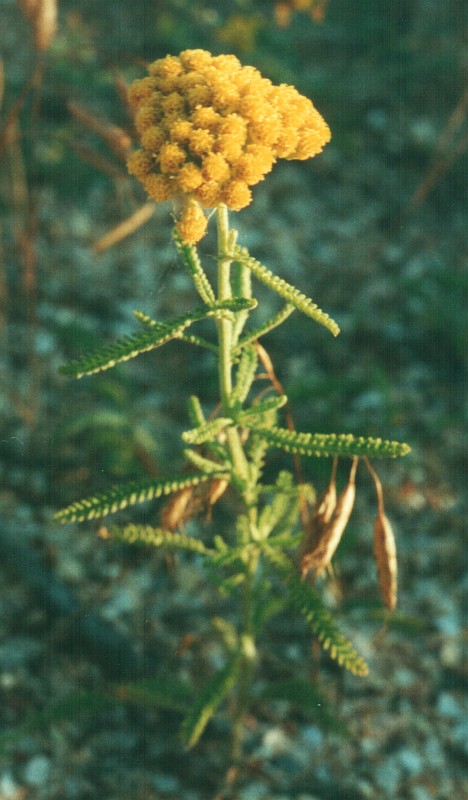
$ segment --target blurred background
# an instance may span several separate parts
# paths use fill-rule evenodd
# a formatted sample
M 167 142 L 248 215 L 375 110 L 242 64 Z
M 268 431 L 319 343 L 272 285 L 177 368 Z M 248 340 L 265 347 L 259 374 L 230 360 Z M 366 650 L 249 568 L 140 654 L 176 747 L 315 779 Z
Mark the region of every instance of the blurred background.
M 312 648 L 308 632 L 290 615 L 275 619 L 265 643 L 261 678 L 311 674 L 320 694 L 315 709 L 278 701 L 254 706 L 246 742 L 247 761 L 236 796 L 241 800 L 450 800 L 468 795 L 466 612 L 468 593 L 465 528 L 467 453 L 466 367 L 468 108 L 467 9 L 460 0 L 288 0 L 141 0 L 107 3 L 42 0 L 0 0 L 1 29 L 0 224 L 0 376 L 0 631 L 0 800 L 147 800 L 171 798 L 198 800 L 215 796 L 223 775 L 227 718 L 221 714 L 194 753 L 183 753 L 176 736 L 180 718 L 152 700 L 150 676 L 171 672 L 188 681 L 220 666 L 211 621 L 220 603 L 195 559 L 168 560 L 157 553 L 99 540 L 92 524 L 59 527 L 51 520 L 56 509 L 110 483 L 180 469 L 187 396 L 194 391 L 209 405 L 217 400 L 213 357 L 174 343 L 101 375 L 74 383 L 59 376 L 57 367 L 81 353 L 134 330 L 134 308 L 161 319 L 193 307 L 193 293 L 170 241 L 170 206 L 152 206 L 124 167 L 133 136 L 124 89 L 153 60 L 191 47 L 233 53 L 277 83 L 289 83 L 311 98 L 330 126 L 334 137 L 321 156 L 305 163 L 281 162 L 254 191 L 254 204 L 231 218 L 252 254 L 313 298 L 342 326 L 338 340 L 298 314 L 263 340 L 291 402 L 296 428 L 311 431 L 342 431 L 409 441 L 413 452 L 403 460 L 378 466 L 399 549 L 400 591 L 398 611 L 386 627 L 378 595 L 371 543 L 375 503 L 369 478 L 360 472 L 357 507 L 335 562 L 335 579 L 323 587 L 327 601 L 371 666 L 368 679 L 343 674 Z M 305 476 L 321 491 L 327 483 L 329 463 L 304 463 Z M 158 504 L 149 505 L 130 517 L 156 523 Z M 271 292 L 258 290 L 265 313 L 276 308 Z M 209 235 L 201 247 L 209 266 L 215 244 Z M 222 508 L 213 523 L 223 525 Z

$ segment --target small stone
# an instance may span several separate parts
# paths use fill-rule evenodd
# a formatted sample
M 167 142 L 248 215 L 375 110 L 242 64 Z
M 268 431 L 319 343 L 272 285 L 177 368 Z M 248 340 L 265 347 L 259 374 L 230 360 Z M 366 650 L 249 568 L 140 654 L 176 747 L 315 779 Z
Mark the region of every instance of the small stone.
M 252 782 L 241 790 L 238 795 L 239 800 L 261 800 L 267 797 L 268 791 L 267 786 L 263 783 L 256 781 L 257 782 Z
M 9 771 L 0 775 L 0 796 L 1 800 L 17 800 L 19 796 L 19 792 L 20 788 L 16 783 L 13 778 L 13 777 Z
M 445 717 L 458 718 L 461 713 L 460 704 L 456 697 L 448 692 L 442 692 L 439 696 L 437 703 L 437 710 L 440 715 Z
M 423 768 L 423 762 L 421 756 L 416 751 L 408 749 L 402 749 L 397 756 L 398 762 L 404 772 L 408 775 L 415 775 L 420 773 Z
M 376 782 L 379 788 L 386 793 L 386 797 L 397 797 L 401 776 L 401 771 L 399 765 L 394 757 L 389 757 L 376 766 L 375 773 Z
M 157 791 L 167 793 L 174 793 L 180 791 L 180 784 L 177 778 L 171 775 L 166 774 L 162 773 L 158 773 L 153 776 L 151 780 L 152 784 Z
M 29 785 L 38 787 L 44 785 L 48 779 L 50 770 L 50 762 L 48 758 L 42 755 L 37 755 L 30 759 L 30 760 L 26 765 L 24 769 L 23 775 L 25 782 Z

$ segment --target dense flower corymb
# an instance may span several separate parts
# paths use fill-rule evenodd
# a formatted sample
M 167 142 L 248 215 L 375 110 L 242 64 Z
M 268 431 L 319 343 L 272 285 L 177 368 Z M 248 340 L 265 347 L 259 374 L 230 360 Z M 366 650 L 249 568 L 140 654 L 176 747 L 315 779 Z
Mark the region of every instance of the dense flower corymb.
M 232 210 L 240 210 L 251 202 L 251 187 L 263 179 L 278 158 L 303 160 L 316 155 L 330 139 L 330 130 L 309 99 L 299 94 L 295 88 L 284 84 L 275 86 L 252 67 L 243 67 L 234 55 L 213 56 L 204 50 L 186 50 L 178 56 L 167 56 L 149 65 L 149 76 L 134 82 L 129 91 L 129 99 L 135 109 L 135 124 L 142 147 L 129 157 L 128 170 L 141 180 L 149 196 L 158 202 L 176 198 L 182 199 L 183 209 L 177 225 L 179 233 L 186 242 L 195 243 L 201 239 L 206 229 L 206 219 L 201 207 L 212 208 L 224 203 Z

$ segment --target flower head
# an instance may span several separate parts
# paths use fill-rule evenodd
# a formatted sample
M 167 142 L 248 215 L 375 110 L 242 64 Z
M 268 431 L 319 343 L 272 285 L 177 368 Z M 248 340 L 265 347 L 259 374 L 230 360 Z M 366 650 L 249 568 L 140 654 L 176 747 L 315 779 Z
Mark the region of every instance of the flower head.
M 330 139 L 330 130 L 309 99 L 299 94 L 294 87 L 283 84 L 275 86 L 252 67 L 243 67 L 234 55 L 213 56 L 205 50 L 186 50 L 177 57 L 169 55 L 149 65 L 149 76 L 134 82 L 129 91 L 129 98 L 136 111 L 135 124 L 142 148 L 131 155 L 128 164 L 129 171 L 141 180 L 150 197 L 159 202 L 178 197 L 182 200 L 182 211 L 177 226 L 180 236 L 188 242 L 194 243 L 204 236 L 207 224 L 202 209 L 215 207 L 223 203 L 233 210 L 240 210 L 251 202 L 251 187 L 263 179 L 278 158 L 306 159 L 318 154 Z

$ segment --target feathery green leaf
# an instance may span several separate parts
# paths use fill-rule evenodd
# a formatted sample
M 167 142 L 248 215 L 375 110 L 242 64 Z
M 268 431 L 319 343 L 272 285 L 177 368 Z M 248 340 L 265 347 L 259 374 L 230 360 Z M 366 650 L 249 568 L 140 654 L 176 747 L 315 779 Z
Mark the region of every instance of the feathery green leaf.
M 211 440 L 215 439 L 218 434 L 225 428 L 233 423 L 233 419 L 222 417 L 218 417 L 203 425 L 184 432 L 182 435 L 182 439 L 189 444 L 196 445 L 202 444 Z
M 407 444 L 398 442 L 369 437 L 357 437 L 351 434 L 318 434 L 293 432 L 283 428 L 276 427 L 271 429 L 252 424 L 249 419 L 244 419 L 243 425 L 265 440 L 269 445 L 280 448 L 288 452 L 311 457 L 331 456 L 352 457 L 356 456 L 379 457 L 398 457 L 403 456 L 410 452 L 410 448 Z
M 169 480 L 152 478 L 145 479 L 111 487 L 107 492 L 100 493 L 75 502 L 55 514 L 54 519 L 62 523 L 89 520 L 101 518 L 130 506 L 173 493 L 189 486 L 195 486 L 202 482 L 210 479 L 214 476 L 197 473 L 179 476 Z M 221 469 L 218 477 L 227 477 Z
M 158 323 L 154 326 L 143 331 L 139 331 L 99 350 L 61 367 L 60 372 L 66 376 L 79 378 L 112 368 L 117 364 L 159 347 L 176 338 L 180 338 L 184 331 L 194 323 L 210 318 L 220 319 L 225 315 L 256 307 L 256 300 L 233 298 L 224 301 L 209 309 L 199 309 L 162 325 Z
M 188 461 L 189 461 L 202 472 L 209 475 L 215 474 L 219 474 L 220 470 L 225 471 L 227 474 L 230 470 L 230 465 L 226 463 L 221 464 L 205 457 L 196 451 L 189 449 L 184 449 L 184 455 Z
M 231 397 L 231 401 L 240 405 L 244 402 L 249 392 L 253 382 L 258 362 L 258 356 L 255 347 L 251 346 L 247 346 L 243 349 L 237 369 L 236 376 L 236 383 Z
M 139 543 L 156 547 L 163 547 L 174 550 L 180 550 L 194 552 L 206 556 L 212 555 L 216 552 L 205 546 L 202 541 L 198 539 L 179 532 L 174 532 L 163 529 L 142 525 L 130 524 L 125 526 L 118 526 L 112 525 L 109 529 L 110 534 L 119 540 L 130 544 Z
M 237 416 L 237 420 L 238 424 L 250 427 L 252 423 L 255 424 L 254 420 L 257 420 L 257 427 L 258 425 L 258 418 L 267 413 L 278 410 L 285 405 L 289 401 L 285 395 L 275 395 L 263 401 L 254 404 L 242 411 Z
M 353 646 L 346 638 L 336 624 L 330 612 L 325 606 L 321 598 L 309 584 L 299 578 L 294 571 L 294 567 L 289 558 L 278 550 L 265 545 L 263 549 L 264 555 L 281 575 L 286 582 L 290 600 L 310 625 L 322 646 L 324 650 L 329 651 L 330 656 L 342 666 L 357 676 L 367 676 L 368 668 L 363 658 L 357 654 Z
M 257 260 L 250 256 L 246 248 L 236 247 L 234 250 L 234 258 L 246 266 L 255 276 L 259 280 L 268 286 L 294 307 L 328 329 L 335 337 L 339 332 L 339 326 L 309 298 L 293 286 L 277 276 Z
M 217 345 L 211 343 L 203 338 L 193 334 L 187 333 L 182 333 L 177 338 L 181 341 L 191 344 L 193 344 L 218 354 L 218 349 Z M 157 329 L 163 331 L 168 329 L 168 325 L 157 321 L 153 319 L 140 310 L 135 310 L 134 315 L 141 324 L 148 329 L 156 330 Z
M 195 286 L 201 298 L 206 305 L 213 307 L 216 302 L 215 294 L 203 268 L 197 252 L 196 246 L 183 241 L 178 234 L 174 227 L 173 234 L 174 242 L 187 270 L 192 278 Z
M 287 302 L 284 307 L 275 315 L 270 318 L 264 323 L 251 331 L 247 331 L 245 335 L 233 350 L 234 354 L 236 354 L 242 350 L 246 345 L 255 341 L 278 326 L 290 316 L 295 309 L 293 305 Z
M 241 652 L 236 652 L 230 659 L 224 668 L 215 675 L 202 689 L 198 700 L 183 722 L 181 733 L 182 740 L 188 749 L 197 743 L 207 724 L 221 703 L 234 686 L 238 677 L 240 665 Z

